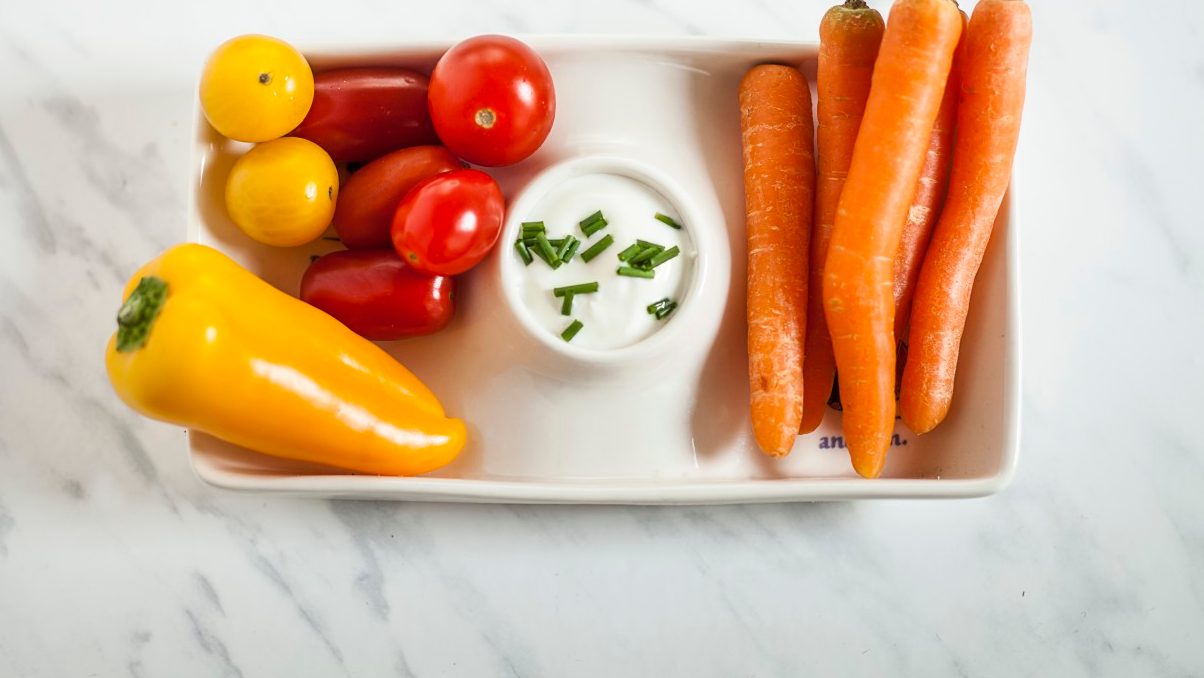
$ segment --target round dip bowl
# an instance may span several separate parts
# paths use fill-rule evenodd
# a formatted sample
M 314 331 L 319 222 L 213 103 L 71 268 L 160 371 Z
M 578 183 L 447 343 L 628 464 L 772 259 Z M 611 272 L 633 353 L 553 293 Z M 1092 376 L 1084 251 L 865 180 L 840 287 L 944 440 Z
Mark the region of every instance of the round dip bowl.
M 698 209 L 672 178 L 648 163 L 624 157 L 596 155 L 569 159 L 550 166 L 535 175 L 511 200 L 498 246 L 501 296 L 528 341 L 537 345 L 536 367 L 560 373 L 567 371 L 613 374 L 629 371 L 658 371 L 656 367 L 672 363 L 678 357 L 691 355 L 706 348 L 712 333 L 697 331 L 706 318 L 721 316 L 726 299 L 726 278 L 719 282 L 712 264 L 712 253 L 729 246 L 721 217 Z M 677 308 L 658 329 L 628 344 L 612 348 L 594 348 L 563 340 L 557 332 L 542 324 L 524 300 L 523 288 L 531 267 L 547 266 L 538 256 L 528 268 L 513 247 L 524 222 L 543 219 L 534 211 L 549 194 L 567 182 L 592 175 L 611 175 L 630 180 L 651 190 L 675 211 L 684 227 L 681 237 L 691 248 L 682 250 L 683 269 Z M 582 241 L 577 257 L 593 243 L 607 234 L 607 228 L 587 239 L 575 221 L 570 224 L 548 224 L 549 231 L 563 232 L 565 228 Z M 614 264 L 612 272 L 621 264 L 615 256 L 630 243 L 617 240 L 597 257 Z M 565 315 L 563 325 L 567 327 L 573 318 Z M 646 312 L 642 306 L 632 312 Z

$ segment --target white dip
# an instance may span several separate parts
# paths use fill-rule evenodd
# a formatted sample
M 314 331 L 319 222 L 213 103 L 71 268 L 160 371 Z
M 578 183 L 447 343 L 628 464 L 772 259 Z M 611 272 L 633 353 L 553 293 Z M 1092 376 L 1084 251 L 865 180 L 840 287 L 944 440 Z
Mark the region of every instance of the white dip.
M 511 264 L 518 265 L 519 295 L 535 323 L 559 340 L 559 335 L 576 319 L 584 325 L 570 342 L 575 346 L 601 350 L 627 347 L 655 333 L 680 312 L 696 254 L 689 229 L 667 199 L 648 186 L 628 177 L 612 174 L 591 174 L 571 178 L 550 189 L 523 218 L 525 222 L 544 221 L 548 239 L 558 239 L 570 234 L 583 242 L 570 262 L 553 271 L 538 255 L 530 265 L 524 266 L 512 239 L 504 245 L 510 249 Z M 619 276 L 615 271 L 625 264 L 616 257 L 637 239 L 680 250 L 680 254 L 656 267 L 654 279 Z M 598 292 L 574 295 L 571 315 L 562 315 L 562 298 L 553 295 L 554 288 L 597 281 Z M 583 233 L 579 223 L 600 209 L 609 225 L 588 237 Z M 660 321 L 646 311 L 649 305 L 666 298 L 679 303 L 679 308 Z M 582 253 L 609 234 L 615 242 L 588 263 L 582 259 Z M 678 230 L 654 218 L 658 212 L 684 225 Z

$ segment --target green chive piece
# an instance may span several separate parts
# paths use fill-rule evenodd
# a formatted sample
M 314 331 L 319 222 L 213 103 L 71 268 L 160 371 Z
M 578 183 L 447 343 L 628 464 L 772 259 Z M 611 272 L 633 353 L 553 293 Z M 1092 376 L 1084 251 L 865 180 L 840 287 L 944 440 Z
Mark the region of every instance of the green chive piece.
M 607 226 L 608 222 L 604 217 L 600 209 L 579 222 L 580 228 L 587 237 Z
M 515 241 L 515 248 L 523 262 L 525 266 L 531 264 L 534 259 L 529 249 L 522 240 Z
M 658 320 L 662 320 L 670 315 L 677 307 L 677 302 L 670 302 L 669 304 L 658 310 L 655 314 L 655 318 Z
M 599 230 L 606 227 L 608 223 L 603 216 L 601 210 L 598 210 L 578 223 L 582 231 L 587 237 L 591 236 Z
M 553 293 L 555 297 L 559 297 L 577 294 L 596 293 L 599 289 L 599 283 L 595 281 L 584 283 L 554 288 Z
M 522 222 L 521 227 L 523 231 L 530 231 L 534 232 L 539 231 L 543 231 L 547 230 L 543 221 L 537 221 L 535 222 Z
M 618 275 L 622 276 L 649 279 L 654 278 L 655 272 L 651 270 L 646 270 L 635 268 L 628 266 L 621 266 L 616 271 Z
M 570 293 L 564 295 L 560 313 L 565 316 L 570 316 L 572 312 L 572 308 L 574 295 Z
M 618 259 L 625 262 L 637 254 L 643 249 L 638 243 L 630 246 L 622 251 L 618 255 Z
M 571 342 L 571 341 L 583 327 L 583 323 L 578 320 L 573 320 L 571 324 L 559 335 L 567 342 Z
M 654 247 L 664 249 L 664 246 L 660 245 L 660 244 L 642 240 L 637 239 L 635 242 L 643 248 L 647 248 Z
M 659 212 L 655 213 L 655 219 L 675 229 L 680 229 L 684 226 L 671 217 Z
M 680 249 L 676 246 L 674 246 L 669 249 L 657 254 L 648 261 L 651 268 L 655 268 L 660 265 L 674 258 L 680 254 Z
M 581 244 L 580 240 L 574 238 L 565 255 L 561 257 L 564 263 L 569 263 L 578 250 Z
M 586 237 L 590 237 L 598 231 L 606 227 L 609 223 L 604 219 L 582 226 L 581 229 L 586 236 Z
M 542 253 L 542 258 L 551 266 L 555 269 L 559 267 L 560 261 L 552 245 L 547 238 L 545 233 L 541 232 L 536 235 L 536 247 L 538 252 Z
M 660 308 L 672 303 L 670 298 L 666 297 L 651 304 L 646 307 L 648 314 L 655 314 Z
M 528 250 L 542 260 L 549 266 L 553 265 L 552 261 L 545 254 L 537 245 L 533 240 L 531 243 L 527 244 Z
M 557 251 L 557 258 L 566 263 L 568 260 L 566 256 L 570 247 L 577 239 L 573 236 L 569 235 L 562 239 Z
M 554 249 L 559 250 L 563 245 L 566 239 L 564 238 L 555 238 L 553 239 L 549 239 L 549 243 L 553 246 Z
M 604 217 L 600 209 L 591 214 L 581 221 L 579 223 L 580 226 L 585 226 L 599 221 L 603 221 Z
M 610 234 L 608 234 L 581 253 L 581 259 L 587 263 L 589 262 L 613 244 L 614 240 Z
M 632 266 L 636 266 L 650 260 L 664 251 L 663 247 L 657 246 L 643 248 L 639 253 L 627 260 L 628 265 Z

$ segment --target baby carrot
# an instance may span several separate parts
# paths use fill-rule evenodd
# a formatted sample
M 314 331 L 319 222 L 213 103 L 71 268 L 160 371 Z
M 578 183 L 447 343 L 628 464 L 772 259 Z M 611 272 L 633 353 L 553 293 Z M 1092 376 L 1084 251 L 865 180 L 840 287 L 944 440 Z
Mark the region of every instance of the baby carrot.
M 980 0 L 967 27 L 956 140 L 948 196 L 924 260 L 915 293 L 910 324 L 908 356 L 901 385 L 900 408 L 904 422 L 918 434 L 935 428 L 947 415 L 952 397 L 958 356 L 973 285 L 1009 182 L 1024 103 L 1028 53 L 1032 35 L 1031 12 L 1024 0 Z
M 968 19 L 962 11 L 963 36 L 955 55 L 946 84 L 921 174 L 902 232 L 893 270 L 894 280 L 893 287 L 895 303 L 894 334 L 897 341 L 905 336 L 915 284 L 919 276 L 920 267 L 944 198 L 948 179 L 956 122 L 960 83 L 959 73 L 965 39 L 964 28 Z
M 892 7 L 874 72 L 870 93 L 846 182 L 840 199 L 824 271 L 824 305 L 838 371 L 845 439 L 855 470 L 866 478 L 881 474 L 895 419 L 895 343 L 893 335 L 893 263 L 906 213 L 917 184 L 953 56 L 962 28 L 957 6 L 949 0 L 898 0 Z
M 802 413 L 803 371 L 803 344 L 807 317 L 808 253 L 815 180 L 810 93 L 808 81 L 797 69 L 778 65 L 763 65 L 752 68 L 741 81 L 739 96 L 742 132 L 748 260 L 747 311 L 751 417 L 757 446 L 767 455 L 782 456 L 790 453 L 799 430 Z
M 815 198 L 815 224 L 811 239 L 809 295 L 805 345 L 803 416 L 800 433 L 810 433 L 818 427 L 826 411 L 835 373 L 835 363 L 822 301 L 824 264 L 838 203 L 851 161 L 855 142 L 869 94 L 874 65 L 883 35 L 884 23 L 881 15 L 862 0 L 848 0 L 829 9 L 821 21 L 817 79 L 817 186 Z

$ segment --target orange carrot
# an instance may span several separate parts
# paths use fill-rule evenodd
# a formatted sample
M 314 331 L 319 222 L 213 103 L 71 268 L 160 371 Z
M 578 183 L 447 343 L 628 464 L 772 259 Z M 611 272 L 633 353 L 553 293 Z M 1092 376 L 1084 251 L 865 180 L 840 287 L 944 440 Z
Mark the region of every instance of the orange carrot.
M 958 125 L 948 197 L 924 260 L 915 293 L 910 324 L 908 356 L 901 385 L 900 408 L 904 422 L 918 434 L 935 428 L 947 415 L 952 397 L 958 355 L 974 281 L 1010 180 L 1023 109 L 1028 55 L 1032 32 L 1030 8 L 1023 0 L 980 0 L 967 27 L 958 117 Z
M 815 181 L 810 92 L 807 80 L 797 69 L 776 65 L 759 65 L 750 70 L 741 81 L 739 97 L 741 114 L 747 220 L 748 273 L 747 302 L 749 367 L 752 423 L 757 445 L 770 456 L 786 456 L 793 447 L 802 415 L 803 369 L 803 344 L 807 313 L 808 253 Z
M 841 196 L 825 266 L 823 300 L 837 366 L 843 414 L 844 437 L 856 471 L 867 478 L 881 474 L 895 419 L 895 343 L 893 335 L 893 264 L 906 214 L 917 184 L 962 25 L 958 11 L 952 0 L 897 0 L 890 13 L 846 184 Z
M 838 203 L 852 158 L 853 150 L 869 93 L 873 71 L 884 29 L 883 17 L 861 0 L 849 0 L 828 10 L 821 22 L 817 78 L 817 187 L 815 199 L 815 225 L 811 240 L 809 296 L 805 346 L 803 418 L 800 433 L 810 433 L 819 426 L 825 413 L 835 374 L 835 363 L 822 301 L 824 264 Z
M 894 274 L 893 288 L 895 301 L 894 333 L 897 340 L 905 336 L 911 303 L 922 260 L 930 239 L 932 228 L 937 219 L 948 181 L 956 120 L 960 83 L 959 70 L 965 37 L 963 29 L 963 36 L 953 61 L 930 140 L 926 158 L 902 232 L 893 270 Z M 964 30 L 967 20 L 965 12 L 960 12 Z

